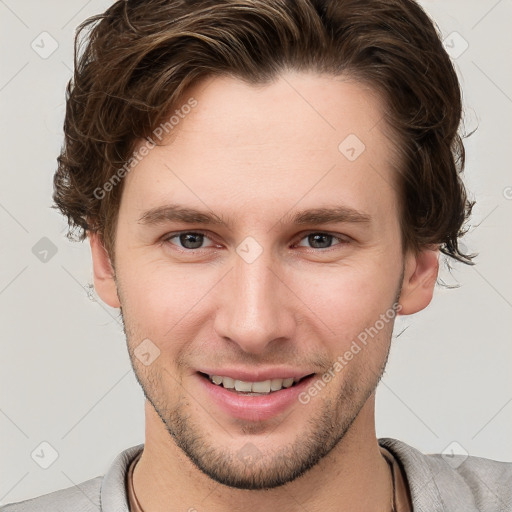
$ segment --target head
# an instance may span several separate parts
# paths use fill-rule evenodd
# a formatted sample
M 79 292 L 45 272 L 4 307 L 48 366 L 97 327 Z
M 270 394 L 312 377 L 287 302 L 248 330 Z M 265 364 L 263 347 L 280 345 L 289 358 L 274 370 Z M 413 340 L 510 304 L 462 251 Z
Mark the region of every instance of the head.
M 472 256 L 461 253 L 457 244 L 472 207 L 460 177 L 464 164 L 464 148 L 457 132 L 461 117 L 461 96 L 456 74 L 430 19 L 412 0 L 371 0 L 363 9 L 358 1 L 299 0 L 267 2 L 262 0 L 173 2 L 158 0 L 141 3 L 122 0 L 80 27 L 74 77 L 68 87 L 64 145 L 55 177 L 55 203 L 69 219 L 70 232 L 91 240 L 96 288 L 104 302 L 121 309 L 132 365 L 144 392 L 170 437 L 203 472 L 225 485 L 253 489 L 275 487 L 299 477 L 329 454 L 353 430 L 367 428 L 368 406 L 387 362 L 395 314 L 413 314 L 429 305 L 437 277 L 439 253 L 468 264 Z M 234 415 L 218 405 L 204 373 L 233 370 L 265 381 L 268 371 L 310 375 L 293 407 L 271 414 Z M 141 350 L 151 353 L 149 365 L 136 355 Z M 84 48 L 78 44 L 89 29 Z

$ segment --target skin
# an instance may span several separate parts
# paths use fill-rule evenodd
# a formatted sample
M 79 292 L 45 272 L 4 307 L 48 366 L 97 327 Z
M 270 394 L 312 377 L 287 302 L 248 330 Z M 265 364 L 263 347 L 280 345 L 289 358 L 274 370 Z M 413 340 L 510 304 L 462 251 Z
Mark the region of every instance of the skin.
M 383 101 L 369 89 L 344 77 L 288 72 L 266 87 L 254 87 L 229 77 L 209 78 L 188 91 L 199 103 L 177 126 L 172 141 L 152 149 L 125 179 L 115 242 L 115 270 L 97 235 L 90 234 L 96 290 L 111 307 L 121 308 L 131 361 L 145 395 L 146 436 L 144 452 L 134 471 L 134 490 L 145 512 L 194 509 L 213 511 L 388 511 L 391 495 L 389 470 L 380 452 L 375 432 L 375 389 L 384 370 L 391 342 L 392 320 L 307 404 L 297 403 L 283 413 L 264 421 L 236 420 L 216 406 L 197 383 L 196 370 L 203 365 L 218 366 L 269 367 L 285 364 L 323 375 L 359 335 L 399 300 L 402 314 L 414 314 L 430 303 L 438 270 L 438 247 L 428 247 L 417 253 L 402 251 L 392 141 L 382 132 Z M 149 226 L 137 221 L 146 210 L 172 202 L 222 215 L 228 225 L 190 225 L 175 221 Z M 343 204 L 370 215 L 371 222 L 296 225 L 277 222 L 299 209 Z M 337 148 L 349 134 L 355 134 L 367 147 L 352 163 Z M 134 354 L 135 348 L 148 337 L 161 354 L 147 367 Z M 248 235 L 262 247 L 262 253 L 250 264 L 235 251 Z M 206 234 L 199 249 L 178 237 L 168 238 L 177 231 Z M 249 464 L 240 456 L 249 445 L 257 450 L 256 460 Z M 306 235 L 317 232 L 335 235 L 318 245 Z

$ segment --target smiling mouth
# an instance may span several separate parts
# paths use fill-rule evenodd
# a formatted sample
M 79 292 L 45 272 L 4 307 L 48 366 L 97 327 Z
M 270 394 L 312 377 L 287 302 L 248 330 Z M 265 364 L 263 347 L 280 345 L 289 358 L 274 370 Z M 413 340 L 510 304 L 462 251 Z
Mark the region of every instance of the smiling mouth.
M 258 396 L 271 394 L 276 392 L 296 386 L 299 382 L 312 377 L 314 373 L 298 378 L 288 378 L 282 379 L 278 378 L 255 382 L 251 382 L 234 379 L 230 377 L 213 375 L 209 375 L 202 372 L 197 372 L 204 378 L 208 380 L 215 385 L 237 394 L 252 396 Z

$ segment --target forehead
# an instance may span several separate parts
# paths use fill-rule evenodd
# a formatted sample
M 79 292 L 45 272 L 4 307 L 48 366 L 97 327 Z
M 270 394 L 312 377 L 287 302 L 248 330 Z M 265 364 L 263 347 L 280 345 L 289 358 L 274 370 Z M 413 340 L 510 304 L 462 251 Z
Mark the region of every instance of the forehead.
M 338 204 L 378 216 L 395 210 L 397 195 L 392 160 L 393 154 L 391 141 L 383 133 L 384 101 L 368 87 L 343 77 L 296 73 L 286 73 L 270 84 L 254 86 L 232 77 L 209 78 L 190 89 L 181 102 L 194 107 L 176 107 L 171 123 L 157 133 L 171 133 L 139 162 L 134 170 L 127 175 L 121 208 L 131 207 L 134 216 L 149 209 L 172 202 L 213 210 L 222 217 L 241 220 L 258 212 L 258 220 L 271 222 L 297 204 L 301 208 Z
M 343 76 L 321 75 L 306 73 L 289 72 L 278 77 L 272 83 L 263 85 L 248 84 L 236 78 L 224 76 L 209 78 L 191 88 L 182 101 L 183 106 L 191 97 L 197 101 L 197 106 L 180 120 L 172 135 L 185 144 L 197 144 L 193 136 L 208 137 L 203 143 L 243 147 L 257 152 L 260 144 L 277 145 L 307 141 L 306 150 L 338 149 L 338 143 L 351 134 L 367 141 L 370 136 L 379 138 L 379 131 L 373 135 L 369 134 L 383 119 L 385 105 L 380 96 L 367 86 Z

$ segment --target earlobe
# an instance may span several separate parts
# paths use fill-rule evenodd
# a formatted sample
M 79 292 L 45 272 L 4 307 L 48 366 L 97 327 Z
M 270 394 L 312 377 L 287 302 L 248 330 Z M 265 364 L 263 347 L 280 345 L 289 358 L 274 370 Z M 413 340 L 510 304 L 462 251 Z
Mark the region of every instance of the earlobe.
M 431 301 L 439 270 L 439 246 L 432 246 L 427 248 L 423 248 L 419 253 L 415 254 L 412 251 L 407 254 L 405 261 L 404 277 L 399 302 L 401 306 L 399 315 L 409 315 L 420 311 L 427 307 Z
M 88 233 L 91 248 L 93 267 L 95 288 L 97 293 L 105 303 L 114 308 L 120 308 L 120 303 L 117 292 L 117 288 L 114 276 L 114 270 L 107 252 L 97 233 Z

